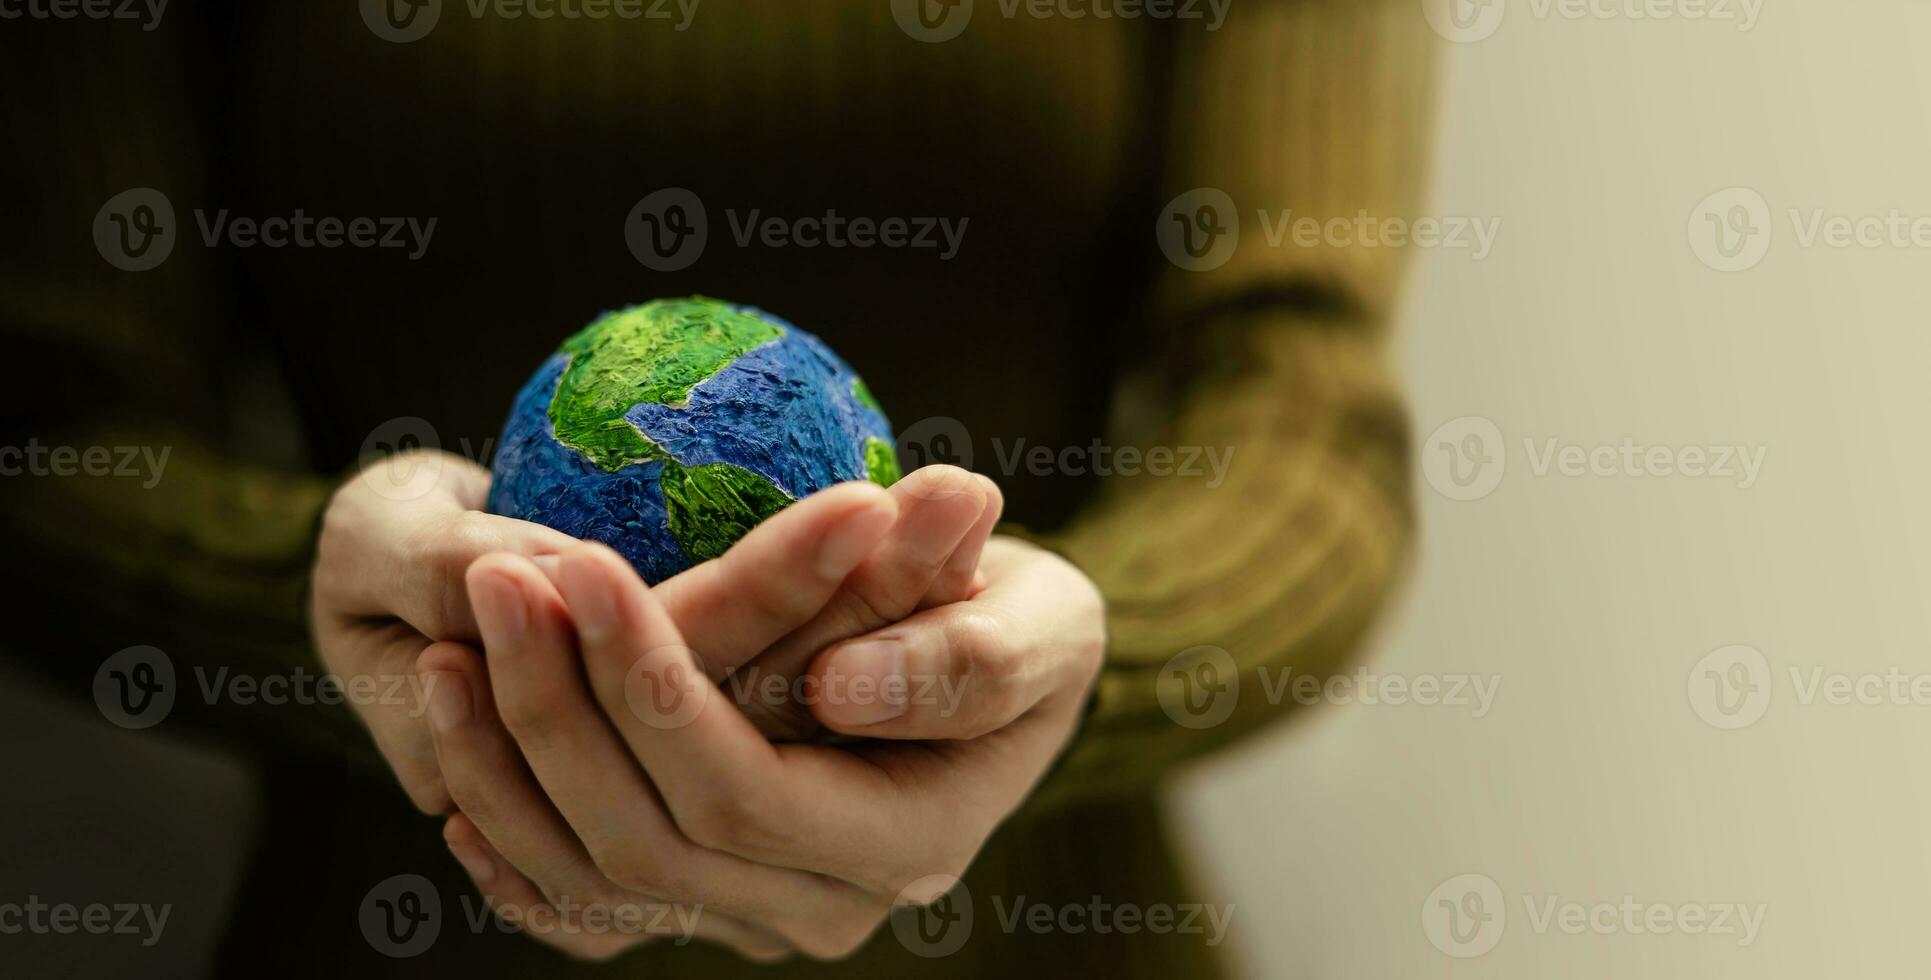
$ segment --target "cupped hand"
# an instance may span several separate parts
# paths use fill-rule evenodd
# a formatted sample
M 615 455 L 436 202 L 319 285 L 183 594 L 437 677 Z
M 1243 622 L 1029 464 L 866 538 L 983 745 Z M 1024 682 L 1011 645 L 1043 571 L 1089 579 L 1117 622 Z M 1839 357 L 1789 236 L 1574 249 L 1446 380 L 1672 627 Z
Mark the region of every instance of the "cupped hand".
M 462 813 L 447 821 L 446 838 L 493 906 L 523 916 L 533 907 L 584 909 L 667 903 L 712 928 L 708 935 L 761 959 L 795 949 L 818 958 L 841 957 L 860 946 L 896 904 L 933 902 L 962 873 L 995 827 L 1022 802 L 1071 735 L 1102 660 L 1103 606 L 1091 581 L 1058 557 L 1010 539 L 994 538 L 978 562 L 985 581 L 962 601 L 941 604 L 814 653 L 808 675 L 850 694 L 813 700 L 810 713 L 830 731 L 869 737 L 856 745 L 774 744 L 710 678 L 658 589 L 648 589 L 619 557 L 602 546 L 580 544 L 541 564 L 514 553 L 492 554 L 471 565 L 467 580 L 486 655 L 462 644 L 438 644 L 422 656 L 441 770 Z M 565 927 L 538 937 L 582 956 L 607 957 L 651 937 L 646 933 Z
M 991 482 L 952 467 L 928 467 L 907 476 L 888 492 L 866 484 L 839 485 L 784 510 L 724 554 L 660 584 L 659 594 L 716 678 L 741 667 L 792 633 L 814 638 L 818 646 L 878 627 L 920 608 L 954 601 L 971 589 L 980 553 L 1003 504 Z M 342 484 L 325 510 L 312 577 L 311 623 L 324 665 L 339 678 L 416 678 L 418 658 L 436 641 L 478 644 L 480 637 L 463 575 L 484 553 L 503 552 L 547 561 L 578 542 L 548 527 L 482 512 L 491 478 L 485 468 L 448 452 L 416 451 L 387 457 Z M 350 699 L 406 793 L 423 812 L 445 814 L 453 808 L 420 703 L 387 697 Z M 814 726 L 794 705 L 751 706 L 763 730 L 774 737 L 807 735 Z M 758 664 L 759 678 L 790 681 L 806 664 L 795 656 Z

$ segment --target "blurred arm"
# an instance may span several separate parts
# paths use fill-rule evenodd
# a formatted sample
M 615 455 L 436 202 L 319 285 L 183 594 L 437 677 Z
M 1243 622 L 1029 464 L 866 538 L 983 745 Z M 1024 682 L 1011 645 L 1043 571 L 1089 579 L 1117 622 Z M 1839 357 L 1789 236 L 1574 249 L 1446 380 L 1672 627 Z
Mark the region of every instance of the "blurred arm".
M 1213 449 L 1228 462 L 1218 487 L 1204 451 L 1196 464 L 1205 475 L 1110 476 L 1096 504 L 1051 542 L 1094 577 L 1108 601 L 1109 657 L 1086 728 L 1041 794 L 1047 800 L 1143 785 L 1176 763 L 1239 738 L 1283 714 L 1293 703 L 1267 704 L 1256 671 L 1327 674 L 1356 650 L 1396 583 L 1411 531 L 1406 418 L 1386 357 L 1385 328 L 1403 262 L 1399 250 L 1340 243 L 1269 245 L 1256 212 L 1320 218 L 1413 217 L 1417 206 L 1433 78 L 1429 28 L 1412 1 L 1259 3 L 1238 8 L 1222 32 L 1179 31 L 1171 166 L 1161 200 L 1203 185 L 1227 192 L 1240 213 L 1240 245 L 1225 266 L 1193 273 L 1166 264 L 1150 320 L 1163 327 L 1158 360 L 1115 399 L 1129 409 L 1158 406 L 1153 424 L 1135 433 L 1130 418 L 1116 445 Z M 1161 669 L 1175 654 L 1203 644 L 1226 649 L 1240 669 L 1238 704 L 1226 722 L 1199 731 L 1176 724 L 1160 706 Z
M 217 251 L 201 246 L 191 210 L 222 201 L 222 175 L 206 148 L 220 145 L 212 126 L 224 101 L 213 42 L 199 18 L 171 17 L 149 34 L 84 21 L 22 23 L 34 35 L 0 61 L 0 78 L 16 97 L 0 101 L 0 118 L 15 150 L 0 161 L 0 198 L 16 220 L 0 244 L 0 328 L 12 371 L 0 391 L 0 445 L 17 450 L 0 480 L 0 532 L 11 545 L 3 574 L 20 615 L 0 642 L 83 698 L 100 661 L 128 644 L 156 644 L 172 658 L 180 691 L 167 727 L 244 721 L 257 736 L 260 722 L 320 746 L 363 745 L 344 710 L 297 706 L 206 709 L 194 668 L 263 677 L 319 670 L 307 639 L 303 597 L 315 525 L 328 485 L 302 468 L 289 423 L 263 420 L 277 384 L 264 340 L 240 328 L 239 284 Z M 113 266 L 94 247 L 95 215 L 116 193 L 150 186 L 166 194 L 175 207 L 174 252 L 152 271 L 127 272 Z M 61 446 L 108 463 L 106 475 L 53 473 Z M 239 464 L 241 446 L 281 448 L 284 467 Z M 36 446 L 41 454 L 38 472 L 28 469 Z

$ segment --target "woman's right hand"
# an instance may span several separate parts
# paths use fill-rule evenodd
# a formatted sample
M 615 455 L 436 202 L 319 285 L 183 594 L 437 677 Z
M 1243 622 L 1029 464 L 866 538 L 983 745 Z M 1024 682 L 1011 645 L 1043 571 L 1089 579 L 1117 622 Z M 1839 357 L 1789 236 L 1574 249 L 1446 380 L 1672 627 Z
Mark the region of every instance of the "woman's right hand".
M 414 697 L 353 696 L 349 698 L 410 799 L 426 814 L 454 810 L 438 764 L 415 668 L 419 657 L 433 642 L 481 643 L 464 580 L 470 563 L 485 553 L 508 552 L 539 560 L 557 554 L 575 540 L 545 526 L 483 512 L 490 480 L 487 469 L 453 454 L 420 450 L 386 457 L 342 484 L 325 510 L 312 580 L 312 628 L 324 665 L 351 692 L 412 691 Z M 937 466 L 914 471 L 887 491 L 865 482 L 841 484 L 806 498 L 765 522 L 725 554 L 663 582 L 656 592 L 715 676 L 746 663 L 779 640 L 808 638 L 818 648 L 877 629 L 922 608 L 964 599 L 972 589 L 981 551 L 1004 508 L 993 483 L 954 467 Z M 795 706 L 745 705 L 767 737 L 794 736 Z

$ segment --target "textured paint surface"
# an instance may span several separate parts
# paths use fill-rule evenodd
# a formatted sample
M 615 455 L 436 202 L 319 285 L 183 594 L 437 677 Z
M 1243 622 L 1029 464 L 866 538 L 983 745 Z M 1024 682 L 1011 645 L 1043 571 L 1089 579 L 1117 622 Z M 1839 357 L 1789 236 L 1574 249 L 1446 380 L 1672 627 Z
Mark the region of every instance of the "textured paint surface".
M 544 362 L 517 396 L 499 444 L 489 502 L 491 512 L 543 523 L 580 538 L 610 543 L 652 584 L 722 552 L 752 527 L 789 503 L 840 481 L 868 478 L 888 485 L 899 473 L 889 423 L 854 372 L 818 339 L 767 313 L 714 300 L 693 298 L 653 302 L 600 317 Z
M 693 298 L 649 303 L 605 315 L 565 341 L 560 350 L 572 357 L 549 411 L 557 439 L 589 456 L 599 467 L 613 471 L 630 463 L 659 458 L 654 447 L 622 420 L 627 409 L 640 402 L 680 404 L 696 384 L 712 376 L 746 352 L 780 336 L 776 325 L 716 301 Z
M 868 478 L 882 486 L 889 487 L 898 481 L 901 475 L 894 447 L 891 443 L 876 437 L 867 437 L 865 444 L 866 467 Z

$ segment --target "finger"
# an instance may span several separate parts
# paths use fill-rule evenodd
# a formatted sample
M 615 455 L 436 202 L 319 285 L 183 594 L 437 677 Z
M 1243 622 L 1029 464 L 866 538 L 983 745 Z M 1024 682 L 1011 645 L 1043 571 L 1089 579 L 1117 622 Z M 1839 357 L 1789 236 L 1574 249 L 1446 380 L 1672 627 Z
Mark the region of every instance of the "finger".
M 453 497 L 408 502 L 381 501 L 381 505 L 341 514 L 334 507 L 320 538 L 314 583 L 320 612 L 343 620 L 398 617 L 429 639 L 475 643 L 478 633 L 462 579 L 470 563 L 484 554 L 503 551 L 526 555 L 553 554 L 575 541 L 567 535 L 539 524 L 460 508 Z
M 775 746 L 768 742 L 702 672 L 663 608 L 619 556 L 605 548 L 588 545 L 563 556 L 560 571 L 564 594 L 579 630 L 585 664 L 598 700 L 658 789 L 679 831 L 699 845 L 762 863 L 829 874 L 879 892 L 896 877 L 892 869 L 904 855 L 880 842 L 908 840 L 948 824 L 949 813 L 942 794 L 903 795 L 886 772 L 847 752 L 812 746 Z
M 535 936 L 581 958 L 601 961 L 635 946 L 662 938 L 680 944 L 693 937 L 726 946 L 758 963 L 775 963 L 789 957 L 793 949 L 775 934 L 700 906 L 624 901 L 611 908 L 577 910 L 567 918 L 544 898 L 537 886 L 508 863 L 467 816 L 458 813 L 445 822 L 444 835 L 447 845 L 497 915 L 518 923 Z
M 1098 652 L 1042 635 L 1038 624 L 1050 624 L 1066 614 L 1067 592 L 1045 579 L 1053 566 L 1033 563 L 1002 577 L 971 600 L 924 611 L 882 630 L 836 645 L 815 658 L 808 673 L 821 695 L 810 705 L 815 717 L 831 731 L 862 737 L 923 740 L 971 740 L 1006 727 L 1052 695 L 1069 689 L 1068 681 Z M 1075 592 L 1071 601 L 1096 601 L 1098 596 Z
M 786 935 L 800 935 L 807 949 L 818 949 L 810 933 L 824 931 L 816 920 L 837 916 L 870 918 L 876 903 L 848 886 L 793 870 L 763 867 L 735 856 L 699 847 L 680 835 L 659 797 L 586 688 L 567 609 L 550 580 L 526 559 L 493 554 L 478 561 L 467 576 L 483 633 L 493 702 L 540 786 L 603 877 L 629 891 L 697 903 L 772 924 Z
M 496 714 L 490 684 L 481 656 L 473 649 L 454 643 L 437 643 L 428 648 L 418 660 L 429 699 L 429 718 L 444 779 L 453 800 L 513 866 L 537 884 L 553 905 L 565 897 L 580 902 L 599 900 L 611 889 L 532 778 Z
M 394 621 L 380 624 L 343 626 L 318 622 L 318 635 L 325 649 L 332 646 L 342 651 L 338 663 L 358 665 L 355 671 L 334 671 L 346 691 L 361 688 L 368 683 L 357 678 L 372 677 L 374 690 L 392 690 L 391 678 L 405 678 L 415 696 L 402 703 L 384 698 L 356 702 L 357 712 L 412 803 L 425 814 L 446 814 L 453 807 L 442 778 L 432 737 L 424 720 L 424 690 L 415 668 L 418 657 L 431 643 L 406 624 Z
M 992 480 L 976 473 L 974 477 L 984 491 L 987 500 L 977 521 L 958 544 L 919 604 L 919 608 L 929 608 L 965 599 L 974 591 L 981 554 L 1003 514 L 1003 494 Z
M 853 569 L 869 554 L 898 518 L 898 503 L 891 493 L 867 481 L 841 484 L 809 496 L 762 523 L 721 556 L 662 582 L 655 590 L 716 678 L 744 663 L 818 614 Z
M 988 485 L 967 471 L 952 466 L 931 466 L 917 470 L 890 488 L 900 505 L 899 518 L 882 543 L 861 563 L 822 611 L 753 660 L 745 689 L 759 694 L 765 690 L 758 679 L 769 676 L 789 680 L 802 674 L 815 654 L 831 643 L 878 629 L 913 612 L 938 579 L 949 560 L 986 511 Z M 790 685 L 773 685 L 782 696 L 749 698 L 743 706 L 757 727 L 770 738 L 785 740 L 807 737 L 818 728 L 807 707 L 788 695 Z

